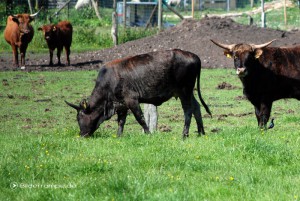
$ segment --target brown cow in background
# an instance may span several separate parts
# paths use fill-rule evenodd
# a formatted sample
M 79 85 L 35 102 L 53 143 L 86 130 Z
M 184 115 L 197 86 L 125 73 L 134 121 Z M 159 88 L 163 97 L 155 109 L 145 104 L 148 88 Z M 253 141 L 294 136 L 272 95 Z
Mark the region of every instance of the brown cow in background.
M 21 64 L 22 68 L 25 68 L 25 60 L 26 50 L 34 35 L 34 30 L 32 26 L 31 27 L 30 22 L 34 20 L 34 18 L 40 11 L 36 13 L 31 15 L 29 14 L 20 14 L 9 16 L 8 16 L 7 20 L 7 24 L 5 29 L 4 32 L 4 37 L 7 42 L 11 45 L 13 52 L 14 60 L 14 64 L 17 68 L 19 66 L 18 55 L 18 48 L 20 49 L 21 59 Z
M 234 65 L 236 69 L 236 72 L 240 79 L 243 85 L 243 91 L 245 95 L 255 108 L 255 113 L 259 127 L 265 128 L 270 117 L 273 102 L 277 100 L 288 98 L 294 98 L 300 100 L 300 64 L 299 60 L 300 56 L 300 46 L 288 47 L 268 47 L 274 40 L 266 43 L 257 45 L 244 43 L 238 44 L 224 44 L 211 40 L 216 45 L 224 49 L 224 54 L 228 57 L 233 58 Z
M 66 53 L 67 66 L 68 65 L 69 67 L 70 63 L 70 57 L 69 59 L 70 52 L 70 48 L 72 41 L 72 35 L 73 29 L 71 23 L 67 21 L 62 21 L 57 24 L 57 25 L 52 24 L 46 25 L 41 26 L 43 27 L 38 28 L 38 30 L 43 31 L 44 37 L 47 43 L 49 49 L 50 57 L 50 61 L 49 65 L 52 66 L 53 64 L 53 52 L 57 47 L 57 51 L 58 65 L 61 65 L 60 56 L 64 46 Z

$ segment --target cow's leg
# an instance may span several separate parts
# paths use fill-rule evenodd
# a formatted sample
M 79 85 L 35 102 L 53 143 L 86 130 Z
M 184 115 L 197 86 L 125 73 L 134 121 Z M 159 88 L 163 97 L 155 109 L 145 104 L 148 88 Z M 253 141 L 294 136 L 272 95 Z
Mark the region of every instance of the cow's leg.
M 258 126 L 260 126 L 260 107 L 258 106 L 254 106 L 255 110 L 255 114 L 257 119 Z
M 20 48 L 21 63 L 21 66 L 24 67 L 25 67 L 25 59 L 26 53 L 27 45 L 22 45 Z
M 49 66 L 53 66 L 53 55 L 54 49 L 49 49 L 50 59 Z
M 25 52 L 20 52 L 21 62 L 21 67 L 25 67 Z
M 13 60 L 15 67 L 18 67 L 19 66 L 18 57 L 18 47 L 14 45 L 10 46 L 12 47 L 13 55 Z
M 122 135 L 125 123 L 126 123 L 127 111 L 128 111 L 127 108 L 123 108 L 125 109 L 121 109 L 117 111 L 118 119 L 118 132 L 117 134 L 119 138 Z
M 261 103 L 261 105 L 259 115 L 260 120 L 259 121 L 259 127 L 262 128 L 267 129 L 267 123 L 270 117 L 271 110 L 272 106 L 272 102 L 265 102 Z
M 60 58 L 62 49 L 62 47 L 57 47 L 57 57 L 58 61 L 57 65 L 60 66 L 61 66 L 61 62 Z
M 198 132 L 199 136 L 201 132 L 204 136 L 205 135 L 203 123 L 200 107 L 199 103 L 197 101 L 193 95 L 192 97 L 192 101 L 193 113 L 197 123 Z
M 70 66 L 70 57 L 69 59 L 70 53 L 70 46 L 65 46 L 65 50 L 66 54 L 67 65 Z
M 142 127 L 143 128 L 145 133 L 150 133 L 149 128 L 146 123 L 145 120 L 143 113 L 141 109 L 138 101 L 133 99 L 129 99 L 131 100 L 125 100 L 125 102 L 127 106 L 132 112 L 134 114 L 135 118 Z
M 191 122 L 191 119 L 193 111 L 191 96 L 188 96 L 188 98 L 183 98 L 187 96 L 181 96 L 178 98 L 180 98 L 183 110 L 184 110 L 184 116 L 185 120 L 183 132 L 183 138 L 185 138 L 189 136 L 189 130 Z

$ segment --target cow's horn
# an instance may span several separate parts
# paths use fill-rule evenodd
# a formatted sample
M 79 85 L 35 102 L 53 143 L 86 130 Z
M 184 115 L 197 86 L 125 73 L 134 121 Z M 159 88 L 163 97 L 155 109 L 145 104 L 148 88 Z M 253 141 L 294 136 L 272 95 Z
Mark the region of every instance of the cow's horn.
M 73 108 L 77 110 L 77 111 L 80 110 L 80 106 L 78 106 L 74 104 L 70 103 L 66 101 L 65 102 L 66 104 Z
M 258 45 L 252 44 L 251 45 L 253 49 L 257 49 L 265 47 L 269 45 L 277 39 L 274 39 L 266 43 Z
M 30 15 L 30 17 L 34 18 L 35 17 L 38 15 L 43 8 L 42 6 L 41 9 L 35 13 Z
M 234 44 L 228 45 L 217 42 L 211 39 L 212 42 L 218 46 L 224 49 L 231 51 L 234 47 L 236 44 Z

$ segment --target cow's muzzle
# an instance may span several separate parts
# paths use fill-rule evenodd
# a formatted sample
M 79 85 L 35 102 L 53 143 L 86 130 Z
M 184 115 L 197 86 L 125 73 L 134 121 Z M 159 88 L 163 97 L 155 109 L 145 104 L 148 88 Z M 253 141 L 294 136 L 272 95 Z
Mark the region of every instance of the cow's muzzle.
M 240 67 L 236 69 L 236 74 L 240 77 L 245 77 L 247 74 L 247 69 L 244 67 Z
M 26 34 L 30 33 L 30 30 L 28 29 L 20 29 L 20 33 L 22 34 Z

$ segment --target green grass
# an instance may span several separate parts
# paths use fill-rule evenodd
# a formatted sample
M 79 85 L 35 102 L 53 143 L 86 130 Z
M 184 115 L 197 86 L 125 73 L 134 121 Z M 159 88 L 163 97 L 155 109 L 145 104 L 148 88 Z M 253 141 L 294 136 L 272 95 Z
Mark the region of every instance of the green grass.
M 159 107 L 159 131 L 151 135 L 145 135 L 133 116 L 129 115 L 122 138 L 116 138 L 117 124 L 114 117 L 101 125 L 93 138 L 85 139 L 78 137 L 79 130 L 76 120 L 76 111 L 66 105 L 63 100 L 78 103 L 81 99 L 89 96 L 94 86 L 94 81 L 97 75 L 97 71 L 63 72 L 0 72 L 0 98 L 1 102 L 0 113 L 0 152 L 1 156 L 0 167 L 0 200 L 299 200 L 300 193 L 299 126 L 300 117 L 298 113 L 300 102 L 295 100 L 283 100 L 275 102 L 272 114 L 275 119 L 275 128 L 266 132 L 258 129 L 252 106 L 248 101 L 240 98 L 242 94 L 241 83 L 235 75 L 233 69 L 202 69 L 201 88 L 204 100 L 209 104 L 214 118 L 203 117 L 206 135 L 197 138 L 195 121 L 193 119 L 189 138 L 183 142 L 181 135 L 183 124 L 183 116 L 179 101 L 172 99 Z M 216 88 L 223 81 L 237 87 L 231 90 L 221 90 Z M 170 132 L 163 132 L 163 127 L 168 127 Z

